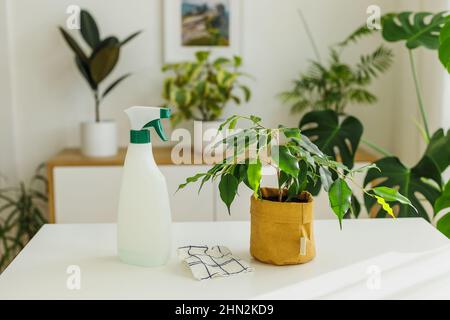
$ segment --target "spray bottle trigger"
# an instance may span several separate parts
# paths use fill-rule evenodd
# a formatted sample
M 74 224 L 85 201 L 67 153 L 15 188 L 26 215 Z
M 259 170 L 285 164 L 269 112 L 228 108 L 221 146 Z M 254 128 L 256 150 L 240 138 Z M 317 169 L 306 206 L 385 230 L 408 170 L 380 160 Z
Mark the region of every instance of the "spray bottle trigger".
M 147 128 L 153 127 L 161 139 L 161 140 L 166 141 L 168 141 L 168 139 L 165 133 L 161 123 L 160 119 L 155 119 L 148 123 L 144 126 L 144 129 L 149 129 Z

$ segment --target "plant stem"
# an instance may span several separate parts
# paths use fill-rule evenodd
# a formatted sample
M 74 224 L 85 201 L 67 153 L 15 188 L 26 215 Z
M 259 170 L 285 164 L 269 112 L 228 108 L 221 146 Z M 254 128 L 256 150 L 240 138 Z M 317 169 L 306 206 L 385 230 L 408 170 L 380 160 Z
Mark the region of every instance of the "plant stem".
M 420 89 L 417 73 L 414 60 L 414 58 L 411 48 L 409 51 L 408 49 L 409 55 L 409 57 L 412 73 L 415 85 L 415 88 L 418 101 L 422 119 L 424 126 L 427 142 L 429 142 L 430 138 L 430 134 L 428 124 L 426 113 L 424 107 L 422 96 Z
M 368 146 L 377 152 L 387 157 L 390 157 L 394 155 L 385 149 L 377 145 L 372 142 L 362 138 L 361 141 L 362 142 L 366 145 Z
M 309 39 L 317 60 L 321 63 L 321 57 L 318 49 L 308 25 L 306 20 L 302 13 L 301 9 L 298 9 L 298 13 L 303 24 L 305 29 L 305 31 Z
M 95 106 L 95 122 L 100 122 L 100 109 L 99 111 L 100 104 L 100 100 L 98 95 L 98 91 L 96 91 L 94 92 Z
M 277 172 L 278 188 L 279 193 L 278 198 L 279 202 L 282 202 L 282 189 L 280 183 L 280 179 L 281 173 L 279 168 L 277 168 Z

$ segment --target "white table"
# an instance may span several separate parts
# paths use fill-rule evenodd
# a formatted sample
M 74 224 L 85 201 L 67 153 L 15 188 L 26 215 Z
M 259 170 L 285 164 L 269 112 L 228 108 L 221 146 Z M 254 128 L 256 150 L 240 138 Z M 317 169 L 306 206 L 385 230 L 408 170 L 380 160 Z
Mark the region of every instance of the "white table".
M 249 241 L 249 222 L 227 222 L 173 223 L 174 247 L 172 258 L 166 267 L 146 268 L 127 265 L 120 262 L 116 256 L 116 226 L 111 224 L 61 225 L 45 225 L 7 269 L 0 276 L 0 299 L 178 299 L 229 299 L 278 298 L 273 294 L 296 284 L 311 283 L 316 279 L 330 277 L 333 273 L 390 252 L 421 252 L 443 247 L 449 244 L 449 240 L 422 219 L 376 219 L 372 220 L 344 220 L 343 231 L 339 230 L 338 222 L 330 220 L 316 221 L 315 228 L 317 247 L 317 256 L 312 262 L 302 265 L 278 267 L 260 263 L 251 258 L 248 251 Z M 254 273 L 202 281 L 194 280 L 186 266 L 178 261 L 175 254 L 175 247 L 189 244 L 221 244 L 229 247 L 233 253 L 250 262 L 255 269 Z M 81 288 L 77 290 L 69 290 L 66 283 L 69 276 L 66 269 L 72 265 L 79 266 L 81 273 Z M 316 298 L 321 296 L 299 291 L 290 298 L 307 297 Z M 345 283 L 344 279 L 337 279 L 338 283 Z

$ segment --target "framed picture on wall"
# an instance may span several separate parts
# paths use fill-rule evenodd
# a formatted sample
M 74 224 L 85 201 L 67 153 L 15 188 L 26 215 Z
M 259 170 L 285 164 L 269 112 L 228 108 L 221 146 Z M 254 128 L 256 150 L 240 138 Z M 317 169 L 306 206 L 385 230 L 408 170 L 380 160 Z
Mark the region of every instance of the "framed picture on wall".
M 172 63 L 194 58 L 194 52 L 201 50 L 211 51 L 212 56 L 225 56 L 240 55 L 240 0 L 164 0 L 164 53 L 165 63 Z

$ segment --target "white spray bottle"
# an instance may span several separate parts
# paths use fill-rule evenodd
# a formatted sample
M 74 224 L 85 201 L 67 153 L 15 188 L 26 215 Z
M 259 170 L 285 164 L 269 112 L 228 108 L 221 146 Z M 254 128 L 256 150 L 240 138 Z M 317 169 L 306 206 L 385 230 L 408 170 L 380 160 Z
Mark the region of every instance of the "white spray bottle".
M 160 118 L 169 118 L 171 109 L 152 107 L 131 107 L 125 111 L 131 123 L 130 142 L 125 159 L 120 196 L 118 214 L 118 256 L 124 262 L 130 264 L 149 267 L 165 265 L 170 256 L 171 244 L 171 216 L 168 193 L 165 178 L 158 168 L 153 157 L 151 141 L 150 128 L 154 128 L 162 140 L 168 141 L 161 124 Z

